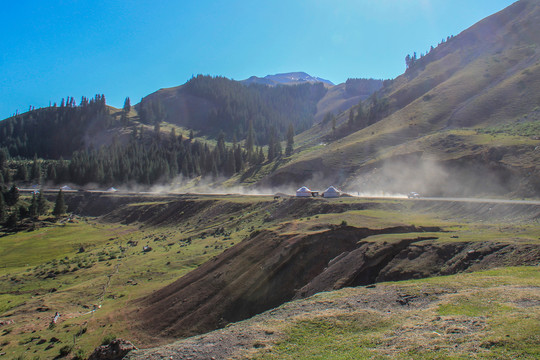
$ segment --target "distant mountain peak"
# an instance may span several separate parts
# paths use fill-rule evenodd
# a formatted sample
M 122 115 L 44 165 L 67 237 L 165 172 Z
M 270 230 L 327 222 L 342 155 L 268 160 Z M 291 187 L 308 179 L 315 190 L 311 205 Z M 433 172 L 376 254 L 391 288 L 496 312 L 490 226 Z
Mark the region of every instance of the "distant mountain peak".
M 249 84 L 254 83 L 267 85 L 271 86 L 280 85 L 291 85 L 304 83 L 308 82 L 311 83 L 315 83 L 320 82 L 329 85 L 333 86 L 334 85 L 331 81 L 318 77 L 314 77 L 304 72 L 291 72 L 289 73 L 283 73 L 271 75 L 268 75 L 264 77 L 251 76 L 250 78 L 241 81 L 242 83 Z

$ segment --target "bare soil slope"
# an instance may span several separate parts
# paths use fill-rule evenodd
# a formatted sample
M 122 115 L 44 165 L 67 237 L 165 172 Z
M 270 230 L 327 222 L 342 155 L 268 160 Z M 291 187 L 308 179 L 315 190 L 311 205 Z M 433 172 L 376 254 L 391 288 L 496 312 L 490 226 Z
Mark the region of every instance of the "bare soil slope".
M 504 265 L 536 264 L 540 258 L 540 245 L 503 244 L 490 242 L 478 243 L 438 243 L 428 241 L 441 229 L 407 226 L 378 229 L 358 228 L 345 226 L 309 235 L 279 235 L 271 231 L 254 232 L 250 237 L 177 281 L 141 300 L 139 310 L 133 315 L 139 319 L 141 328 L 151 334 L 162 337 L 190 336 L 222 327 L 230 323 L 248 318 L 295 298 L 301 298 L 322 291 L 339 289 L 344 287 L 366 285 L 381 281 L 410 279 L 482 269 Z M 381 234 L 404 234 L 401 240 L 374 242 L 361 241 L 367 237 Z M 430 232 L 431 236 L 419 237 L 418 233 Z

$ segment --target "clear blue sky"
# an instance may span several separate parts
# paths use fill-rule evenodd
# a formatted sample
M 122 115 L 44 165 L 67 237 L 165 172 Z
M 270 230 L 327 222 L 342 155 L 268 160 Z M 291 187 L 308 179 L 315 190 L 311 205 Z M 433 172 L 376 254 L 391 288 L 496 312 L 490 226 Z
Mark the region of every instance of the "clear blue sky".
M 254 75 L 261 76 L 283 72 L 302 71 L 339 83 L 350 77 L 394 78 L 405 70 L 404 58 L 407 53 L 424 52 L 447 36 L 456 35 L 478 21 L 510 5 L 514 0 L 215 0 L 150 0 L 146 1 L 60 0 L 3 1 L 0 16 L 0 120 L 17 111 L 24 112 L 29 106 L 42 107 L 68 96 L 73 96 L 78 103 L 82 95 L 89 97 L 97 93 L 105 94 L 108 104 L 121 107 L 127 95 L 135 105 L 144 96 L 161 88 L 180 85 L 196 74 L 220 75 L 238 80 Z

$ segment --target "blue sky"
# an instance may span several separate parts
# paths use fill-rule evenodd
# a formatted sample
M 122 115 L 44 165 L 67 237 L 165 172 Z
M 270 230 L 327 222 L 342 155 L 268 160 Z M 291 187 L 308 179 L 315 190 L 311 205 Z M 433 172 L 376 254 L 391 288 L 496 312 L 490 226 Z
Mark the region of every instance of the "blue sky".
M 108 104 L 121 107 L 127 95 L 134 105 L 142 97 L 160 88 L 182 85 L 193 75 L 201 74 L 220 75 L 242 81 L 252 75 L 261 76 L 284 72 L 301 71 L 339 83 L 353 77 L 394 78 L 405 71 L 404 57 L 407 53 L 424 52 L 449 35 L 456 35 L 478 21 L 512 4 L 513 0 L 241 0 L 156 0 L 150 1 L 23 0 L 4 2 L 0 14 L 0 120 L 17 111 L 25 112 L 29 106 L 42 107 L 71 95 L 78 102 L 83 95 L 89 97 L 97 93 L 105 94 Z

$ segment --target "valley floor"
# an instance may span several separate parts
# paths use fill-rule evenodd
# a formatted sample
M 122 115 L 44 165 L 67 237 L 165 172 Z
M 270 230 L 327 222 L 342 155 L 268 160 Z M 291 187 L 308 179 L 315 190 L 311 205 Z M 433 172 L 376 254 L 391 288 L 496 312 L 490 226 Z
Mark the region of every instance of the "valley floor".
M 377 231 L 394 227 L 410 229 L 405 233 L 374 233 L 361 241 L 376 246 L 414 239 L 417 245 L 435 248 L 447 244 L 473 244 L 477 258 L 467 260 L 472 269 L 485 270 L 482 260 L 492 254 L 494 270 L 395 283 L 383 283 L 320 293 L 306 299 L 295 300 L 251 319 L 232 324 L 222 323 L 225 328 L 156 349 L 135 351 L 130 358 L 158 358 L 162 355 L 180 359 L 237 358 L 368 358 L 372 357 L 417 358 L 465 358 L 470 354 L 483 358 L 535 358 L 539 355 L 540 273 L 538 266 L 518 267 L 499 267 L 511 265 L 537 265 L 540 260 L 540 206 L 533 204 L 350 198 L 328 199 L 299 199 L 284 197 L 276 200 L 271 196 L 132 196 L 93 194 L 65 194 L 69 209 L 77 209 L 75 217 L 54 223 L 43 221 L 34 229 L 4 234 L 0 239 L 0 358 L 47 359 L 62 356 L 84 358 L 97 346 L 115 337 L 127 338 L 140 348 L 171 343 L 179 338 L 172 333 L 146 332 L 137 313 L 145 310 L 144 299 L 211 260 L 233 253 L 250 239 L 269 233 L 277 239 L 318 239 L 334 231 Z M 56 312 L 61 314 L 56 324 L 50 324 Z M 499 249 L 515 249 L 500 253 Z

